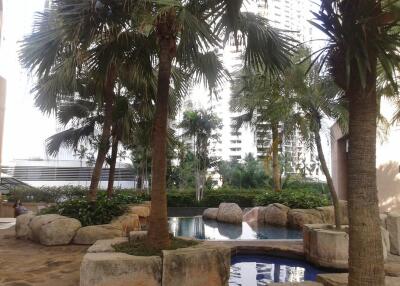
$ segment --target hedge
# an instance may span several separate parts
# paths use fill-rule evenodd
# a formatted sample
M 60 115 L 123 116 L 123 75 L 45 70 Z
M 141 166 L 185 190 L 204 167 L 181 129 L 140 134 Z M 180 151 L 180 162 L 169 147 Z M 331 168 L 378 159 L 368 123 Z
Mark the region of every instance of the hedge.
M 328 196 L 308 189 L 300 190 L 294 190 L 286 189 L 279 192 L 266 192 L 255 197 L 254 204 L 258 206 L 266 206 L 273 203 L 279 203 L 287 206 L 291 208 L 300 209 L 309 209 L 324 206 L 330 205 L 331 204 L 330 200 Z

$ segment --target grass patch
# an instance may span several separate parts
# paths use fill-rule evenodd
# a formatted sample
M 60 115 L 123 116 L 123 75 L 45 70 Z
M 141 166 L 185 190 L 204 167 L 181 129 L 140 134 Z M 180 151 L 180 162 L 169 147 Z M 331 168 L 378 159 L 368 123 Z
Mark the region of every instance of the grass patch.
M 118 252 L 126 253 L 126 254 L 138 256 L 162 256 L 162 250 L 153 249 L 146 246 L 145 241 L 133 242 L 135 243 L 128 242 L 120 244 L 114 245 L 113 244 L 113 248 Z M 199 242 L 191 240 L 187 240 L 176 238 L 171 238 L 171 244 L 169 248 L 164 250 L 175 250 L 177 249 L 191 247 L 199 244 Z

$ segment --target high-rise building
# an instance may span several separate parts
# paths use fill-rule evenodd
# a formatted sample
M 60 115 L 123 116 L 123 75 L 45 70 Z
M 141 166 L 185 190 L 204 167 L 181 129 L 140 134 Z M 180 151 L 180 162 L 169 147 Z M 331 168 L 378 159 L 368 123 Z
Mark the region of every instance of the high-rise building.
M 231 90 L 228 82 L 220 91 L 218 100 L 214 97 L 210 98 L 207 103 L 199 99 L 204 97 L 204 91 L 200 90 L 195 90 L 192 94 L 190 100 L 196 105 L 212 108 L 217 115 L 222 118 L 224 126 L 222 132 L 221 142 L 214 147 L 215 155 L 225 160 L 243 160 L 247 154 L 251 153 L 255 158 L 264 159 L 272 143 L 272 133 L 265 128 L 256 128 L 248 126 L 244 126 L 237 130 L 234 127 L 234 118 L 240 114 L 231 111 L 229 103 L 231 96 Z M 311 0 L 296 1 L 286 0 L 253 0 L 245 7 L 249 11 L 265 17 L 273 27 L 280 29 L 289 34 L 298 41 L 307 44 L 311 47 L 311 41 L 314 37 L 314 30 L 308 20 L 312 18 L 311 12 L 312 4 Z M 305 169 L 305 165 L 308 165 L 308 175 L 319 176 L 318 171 L 311 172 L 309 166 L 318 164 L 317 156 L 303 145 L 298 131 L 290 138 L 284 138 L 280 151 L 283 154 L 288 158 L 288 161 L 293 170 L 300 166 Z M 242 65 L 242 48 L 236 46 L 233 39 L 231 39 L 221 54 L 226 67 L 232 73 L 240 69 Z M 284 128 L 281 124 L 280 128 Z

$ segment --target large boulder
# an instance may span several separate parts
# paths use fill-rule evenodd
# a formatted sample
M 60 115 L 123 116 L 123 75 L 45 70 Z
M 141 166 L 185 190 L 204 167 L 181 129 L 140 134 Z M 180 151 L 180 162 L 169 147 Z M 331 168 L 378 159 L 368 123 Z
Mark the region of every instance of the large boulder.
M 140 217 L 146 218 L 150 216 L 151 209 L 150 205 L 146 204 L 142 204 L 144 205 L 135 205 L 129 206 L 128 211 L 129 213 L 136 214 Z
M 119 237 L 117 238 L 101 240 L 96 241 L 92 246 L 88 248 L 87 252 L 90 253 L 104 253 L 115 252 L 115 249 L 112 247 L 115 245 L 125 243 L 129 241 L 127 237 Z
M 50 214 L 46 215 L 41 215 L 33 217 L 30 221 L 29 225 L 30 231 L 31 229 L 29 239 L 36 242 L 39 242 L 39 237 L 41 229 L 42 226 L 51 222 L 57 219 L 63 218 L 63 216 L 56 214 Z
M 386 221 L 387 229 L 389 233 L 390 243 L 390 251 L 391 253 L 396 255 L 400 255 L 400 212 L 390 212 L 387 217 Z
M 74 237 L 77 231 L 81 228 L 81 224 L 78 220 L 58 215 L 42 215 L 32 218 L 29 225 L 31 229 L 31 239 L 44 245 L 50 246 L 57 245 L 65 245 L 70 243 Z
M 315 208 L 322 213 L 321 214 L 324 223 L 329 224 L 334 224 L 335 222 L 335 216 L 334 207 L 332 206 L 324 206 L 326 207 L 321 207 Z M 343 200 L 339 201 L 341 220 L 341 224 L 343 225 L 347 225 L 349 224 L 348 215 L 348 205 L 347 201 Z
M 288 213 L 288 225 L 294 228 L 297 228 L 302 229 L 305 224 L 320 224 L 324 223 L 324 221 L 321 212 L 315 209 L 290 209 Z
M 276 203 L 267 206 L 265 212 L 265 221 L 267 224 L 281 226 L 285 226 L 287 225 L 288 217 L 288 213 L 290 209 L 290 208 L 282 204 Z
M 218 208 L 208 208 L 206 209 L 205 209 L 203 213 L 203 217 L 204 219 L 215 220 L 217 219 L 218 212 Z
M 117 228 L 122 229 L 124 232 L 127 237 L 131 231 L 137 231 L 141 230 L 141 225 L 139 217 L 137 214 L 129 213 L 128 213 L 114 219 L 111 223 L 113 225 Z
M 98 240 L 111 239 L 126 236 L 122 229 L 110 224 L 106 224 L 104 225 L 96 225 L 83 227 L 78 230 L 73 240 L 74 245 L 75 244 L 90 245 L 95 243 Z
M 31 212 L 26 214 L 20 215 L 16 218 L 16 226 L 15 224 L 16 237 L 20 239 L 28 239 L 30 236 L 31 238 L 31 229 L 29 225 L 31 221 L 35 216 L 36 215 Z
M 219 206 L 217 218 L 218 221 L 223 222 L 237 224 L 242 224 L 243 214 L 242 210 L 237 204 L 233 203 L 221 203 Z
M 163 265 L 162 286 L 202 286 L 206 285 L 219 286 L 223 286 L 228 285 L 230 270 L 231 250 L 227 247 L 202 247 L 185 248 L 176 250 L 169 250 L 163 251 Z
M 255 207 L 247 211 L 243 216 L 243 220 L 251 225 L 254 224 L 264 224 L 265 222 L 265 213 L 267 208 L 265 207 Z
M 65 245 L 70 243 L 74 237 L 77 231 L 81 228 L 81 224 L 79 220 L 71 218 L 66 218 L 60 219 L 55 220 L 48 224 L 43 225 L 40 232 L 39 239 L 41 244 L 49 246 L 56 245 Z
M 161 282 L 162 264 L 161 257 L 157 257 L 153 256 L 145 257 L 134 256 L 122 253 L 89 253 L 84 256 L 80 270 L 80 286 L 161 286 Z

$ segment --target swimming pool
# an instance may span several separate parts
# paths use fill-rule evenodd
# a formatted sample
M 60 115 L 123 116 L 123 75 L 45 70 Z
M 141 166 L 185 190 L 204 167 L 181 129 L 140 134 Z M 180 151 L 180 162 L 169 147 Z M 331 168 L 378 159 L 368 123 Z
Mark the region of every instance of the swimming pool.
M 301 230 L 294 229 L 290 229 L 283 227 L 278 227 L 266 225 L 256 225 L 252 226 L 245 222 L 240 225 L 238 225 L 223 223 L 212 220 L 203 220 L 201 216 L 197 216 L 193 217 L 169 217 L 169 223 L 170 231 L 176 236 L 192 237 L 205 240 L 246 240 L 269 239 L 302 239 L 302 234 Z
M 265 286 L 270 284 L 268 283 L 279 282 L 292 282 L 315 281 L 317 275 L 325 272 L 311 265 L 304 261 L 277 257 L 256 255 L 237 255 L 232 258 L 229 286 Z

